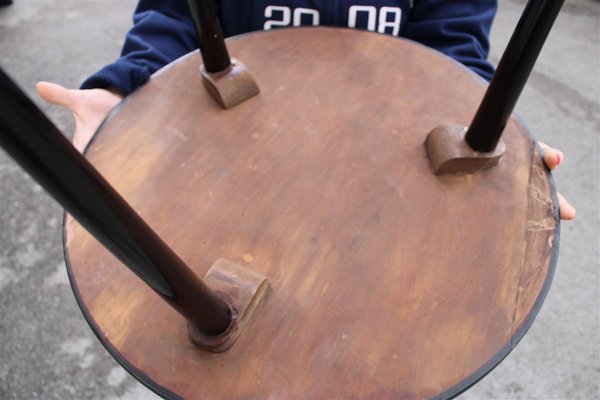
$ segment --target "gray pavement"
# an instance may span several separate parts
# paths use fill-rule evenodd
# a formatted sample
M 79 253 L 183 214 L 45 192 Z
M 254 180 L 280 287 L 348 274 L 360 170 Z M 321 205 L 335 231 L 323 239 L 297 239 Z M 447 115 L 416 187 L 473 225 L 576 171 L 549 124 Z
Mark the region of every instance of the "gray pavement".
M 497 368 L 460 398 L 469 399 L 600 399 L 600 191 L 599 187 L 600 165 L 600 3 L 596 0 L 567 0 L 517 108 L 536 138 L 561 148 L 567 155 L 565 164 L 555 175 L 558 187 L 579 208 L 576 221 L 563 224 L 559 261 L 553 285 L 537 319 L 520 344 Z M 89 329 L 79 311 L 68 283 L 62 254 L 61 231 L 62 210 L 4 152 L 0 153 L 0 399 L 147 399 L 155 396 L 128 375 L 107 353 Z M 118 56 L 124 33 L 128 28 L 134 4 L 133 0 L 15 0 L 15 4 L 0 9 L 0 64 L 35 100 L 64 132 L 73 132 L 71 116 L 63 110 L 43 104 L 34 94 L 34 83 L 40 80 L 49 80 L 74 88 L 89 74 Z M 525 4 L 519 0 L 503 0 L 493 29 L 491 61 L 497 62 Z

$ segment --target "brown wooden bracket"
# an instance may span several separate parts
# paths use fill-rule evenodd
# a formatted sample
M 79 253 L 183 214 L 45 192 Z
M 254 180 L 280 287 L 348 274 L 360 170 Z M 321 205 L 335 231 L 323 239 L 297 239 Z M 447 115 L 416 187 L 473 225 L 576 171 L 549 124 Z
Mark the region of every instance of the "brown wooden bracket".
M 244 64 L 235 59 L 231 59 L 231 64 L 225 70 L 217 72 L 208 72 L 203 64 L 200 68 L 202 75 L 204 85 L 214 98 L 220 103 L 223 108 L 228 109 L 259 93 L 259 88 L 250 72 Z
M 218 296 L 229 304 L 232 312 L 232 320 L 227 330 L 218 336 L 208 336 L 203 334 L 192 325 L 188 323 L 188 331 L 191 340 L 197 345 L 212 352 L 222 352 L 231 347 L 247 327 L 255 310 L 268 291 L 269 285 L 267 278 L 251 270 L 224 259 L 218 259 L 210 268 L 204 279 L 204 283 L 215 292 Z
M 565 0 L 548 1 L 544 0 L 529 0 L 494 74 L 481 103 L 468 129 L 461 126 L 440 126 L 431 131 L 426 140 L 426 146 L 435 174 L 472 171 L 489 168 L 497 164 L 504 151 L 504 145 L 501 141 L 501 136 L 504 129 L 551 28 Z
M 469 144 L 465 141 L 466 127 L 461 125 L 448 125 L 435 127 L 428 135 L 425 144 L 430 161 L 435 174 L 441 174 L 461 172 L 467 172 L 486 169 L 497 165 L 505 149 L 504 141 L 500 140 L 494 150 L 489 152 L 480 152 L 472 149 Z
M 197 35 L 200 52 L 204 63 L 200 68 L 205 86 L 213 97 L 226 109 L 230 108 L 259 93 L 258 87 L 254 79 L 248 70 L 241 62 L 230 58 L 224 38 L 223 31 L 212 0 L 187 0 L 194 23 Z

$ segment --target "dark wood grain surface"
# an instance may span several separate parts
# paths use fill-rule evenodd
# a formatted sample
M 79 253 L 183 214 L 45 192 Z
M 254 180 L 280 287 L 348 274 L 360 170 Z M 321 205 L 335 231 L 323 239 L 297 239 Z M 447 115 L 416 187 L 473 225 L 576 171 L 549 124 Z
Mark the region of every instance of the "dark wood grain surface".
M 267 276 L 272 286 L 268 296 L 259 306 L 247 330 L 227 353 L 211 354 L 194 347 L 187 337 L 186 322 L 69 218 L 65 225 L 65 244 L 71 278 L 80 305 L 102 342 L 124 366 L 157 391 L 187 398 L 420 398 L 453 396 L 480 378 L 506 355 L 529 327 L 548 289 L 556 260 L 558 229 L 554 189 L 523 125 L 511 118 L 504 136 L 506 151 L 498 167 L 476 173 L 435 177 L 422 145 L 429 130 L 441 124 L 469 124 L 486 85 L 466 68 L 418 44 L 377 34 L 329 28 L 308 28 L 248 34 L 228 41 L 230 52 L 253 72 L 262 93 L 229 110 L 222 110 L 201 85 L 197 53 L 173 63 L 130 97 L 100 130 L 87 152 L 88 158 L 189 266 L 202 277 L 217 258 L 225 258 Z

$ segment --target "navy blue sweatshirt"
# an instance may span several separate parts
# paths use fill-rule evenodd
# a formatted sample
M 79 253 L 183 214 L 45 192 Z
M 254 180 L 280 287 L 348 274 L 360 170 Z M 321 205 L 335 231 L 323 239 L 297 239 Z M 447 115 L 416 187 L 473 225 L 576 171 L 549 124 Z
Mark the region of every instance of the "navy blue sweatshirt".
M 489 46 L 488 35 L 497 7 L 497 0 L 333 0 L 329 1 L 309 0 L 216 0 L 217 11 L 226 37 L 253 31 L 304 25 L 323 25 L 363 29 L 411 39 L 441 52 L 463 64 L 487 80 L 491 78 L 493 67 L 487 61 Z M 197 37 L 186 0 L 140 0 L 133 17 L 134 25 L 127 35 L 120 59 L 102 69 L 82 84 L 82 89 L 114 87 L 125 94 L 129 94 L 148 80 L 151 74 L 172 61 L 197 48 Z

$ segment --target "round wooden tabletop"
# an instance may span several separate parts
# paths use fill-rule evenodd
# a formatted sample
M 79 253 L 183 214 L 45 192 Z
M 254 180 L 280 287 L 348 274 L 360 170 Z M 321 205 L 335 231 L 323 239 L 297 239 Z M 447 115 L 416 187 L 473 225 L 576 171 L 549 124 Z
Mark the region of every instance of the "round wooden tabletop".
M 201 85 L 198 53 L 187 55 L 154 75 L 148 83 L 129 97 L 102 127 L 87 150 L 88 159 L 191 268 L 202 278 L 216 259 L 224 258 L 267 276 L 272 287 L 238 341 L 226 353 L 209 353 L 194 346 L 189 340 L 185 321 L 69 217 L 65 224 L 65 247 L 70 277 L 79 304 L 97 336 L 116 359 L 147 386 L 165 397 L 200 398 L 445 398 L 455 396 L 486 374 L 510 352 L 531 324 L 549 288 L 556 261 L 559 231 L 556 196 L 552 181 L 524 126 L 511 117 L 503 137 L 507 149 L 498 167 L 476 173 L 434 176 L 423 144 L 429 131 L 440 124 L 469 124 L 487 85 L 463 66 L 419 44 L 379 34 L 332 28 L 303 28 L 247 34 L 228 40 L 229 52 L 251 69 L 262 93 L 229 110 L 222 110 Z

